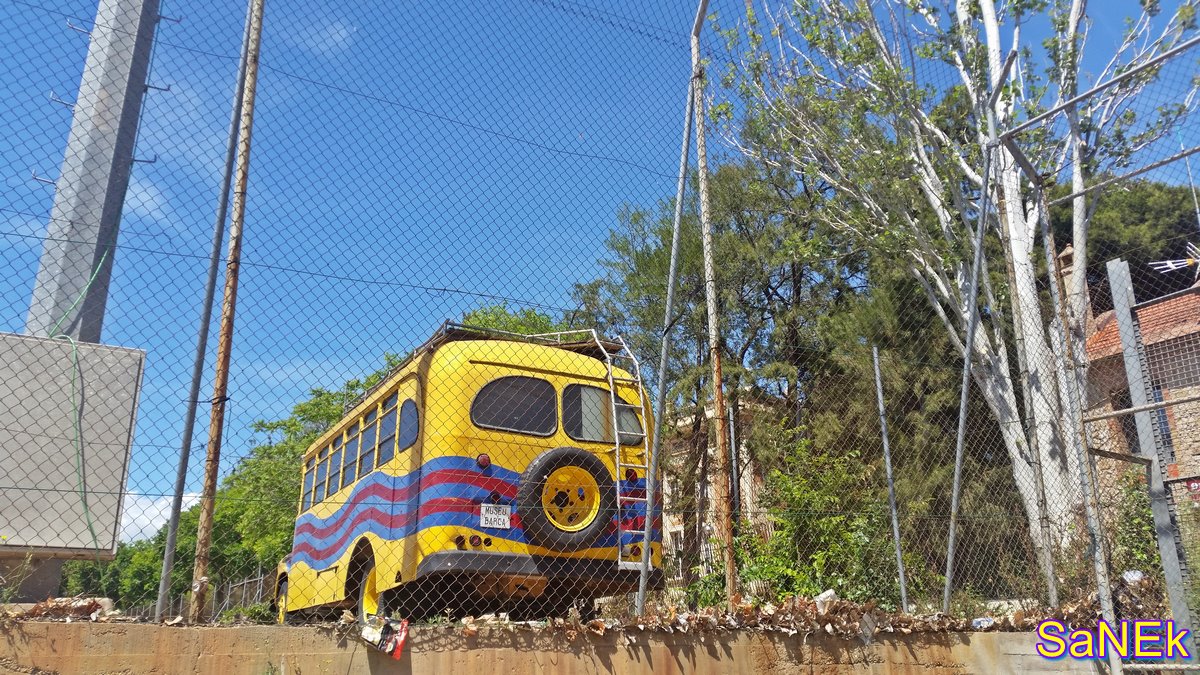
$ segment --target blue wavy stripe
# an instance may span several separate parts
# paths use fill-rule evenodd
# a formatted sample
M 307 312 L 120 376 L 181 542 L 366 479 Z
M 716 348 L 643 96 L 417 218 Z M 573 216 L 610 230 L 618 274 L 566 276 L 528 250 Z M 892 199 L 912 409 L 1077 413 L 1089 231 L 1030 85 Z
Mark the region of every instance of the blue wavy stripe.
M 449 456 L 436 458 L 427 462 L 418 470 L 402 476 L 373 473 L 359 482 L 341 508 L 322 519 L 308 512 L 297 519 L 297 527 L 305 523 L 313 523 L 317 528 L 343 517 L 351 523 L 367 508 L 380 508 L 394 516 L 402 516 L 418 501 L 442 498 L 458 498 L 485 502 L 492 493 L 488 489 L 462 482 L 446 482 L 423 489 L 415 499 L 385 503 L 356 501 L 363 491 L 375 485 L 381 485 L 390 490 L 405 490 L 419 480 L 423 473 L 451 469 L 462 470 L 511 483 L 517 483 L 520 473 L 495 465 L 481 472 L 472 457 Z M 387 526 L 371 517 L 356 523 L 337 550 L 316 559 L 307 551 L 293 553 L 288 564 L 303 561 L 314 569 L 322 569 L 340 558 L 350 545 L 369 532 L 385 540 L 398 540 L 430 527 L 449 526 L 468 528 L 486 533 L 490 536 L 524 544 L 528 543 L 522 529 L 497 529 L 480 527 L 477 514 L 449 511 L 425 515 L 419 523 L 409 522 L 399 526 Z M 319 551 L 330 547 L 347 533 L 342 529 L 319 539 L 308 532 L 294 539 L 294 547 L 305 545 Z M 641 516 L 647 510 L 644 502 L 625 504 L 623 512 L 625 518 Z M 617 535 L 613 532 L 603 535 L 592 548 L 609 548 L 617 545 Z M 645 487 L 645 479 L 633 481 L 619 480 L 621 493 Z M 625 531 L 620 540 L 624 544 L 641 542 L 644 538 L 640 531 Z M 661 541 L 661 532 L 657 529 L 652 532 L 653 541 Z M 513 500 L 505 498 L 501 502 L 512 504 Z M 661 515 L 661 507 L 654 510 Z
M 458 527 L 482 532 L 489 536 L 521 544 L 529 544 L 522 529 L 484 528 L 479 525 L 478 514 L 461 512 L 442 512 L 424 515 L 418 526 L 410 522 L 401 526 L 389 527 L 370 517 L 354 526 L 343 544 L 336 552 L 316 559 L 307 551 L 293 553 L 290 563 L 303 561 L 312 569 L 323 569 L 341 557 L 350 544 L 369 532 L 385 540 L 398 540 L 428 528 L 439 527 Z M 590 548 L 610 548 L 618 545 L 615 531 L 601 536 Z M 645 538 L 640 531 L 623 531 L 621 538 L 621 544 L 641 543 Z M 321 541 L 306 537 L 307 543 L 319 550 L 332 544 L 343 533 L 339 532 Z M 655 528 L 652 532 L 653 541 L 661 541 L 661 531 Z M 452 542 L 446 541 L 446 547 L 450 546 Z
M 373 518 L 369 518 L 355 524 L 337 551 L 317 560 L 310 559 L 310 564 L 331 562 L 341 556 L 350 545 L 366 532 L 371 532 L 384 539 L 398 539 L 414 533 L 418 525 L 410 523 L 403 527 L 389 527 Z M 419 522 L 419 529 L 444 525 L 462 526 L 493 533 L 503 538 L 522 543 L 526 541 L 521 530 L 480 528 L 477 514 L 458 512 L 443 512 L 424 515 Z M 421 492 L 428 498 L 443 497 L 466 497 L 476 499 L 485 499 L 490 492 L 460 483 L 445 483 Z M 319 537 L 307 532 L 295 538 L 294 548 L 306 545 L 316 550 L 323 550 L 331 546 L 344 536 L 345 530 L 337 530 L 323 537 Z M 645 513 L 645 504 L 627 504 L 623 516 L 628 519 Z M 382 505 L 367 502 L 356 505 L 348 517 L 351 522 L 364 510 Z M 396 503 L 389 509 L 381 509 L 395 516 L 402 516 L 408 513 L 408 504 Z M 627 530 L 621 542 L 626 543 L 641 541 L 643 535 Z M 596 546 L 602 547 L 615 545 L 615 534 L 601 539 Z M 307 552 L 297 553 L 296 560 L 309 556 Z

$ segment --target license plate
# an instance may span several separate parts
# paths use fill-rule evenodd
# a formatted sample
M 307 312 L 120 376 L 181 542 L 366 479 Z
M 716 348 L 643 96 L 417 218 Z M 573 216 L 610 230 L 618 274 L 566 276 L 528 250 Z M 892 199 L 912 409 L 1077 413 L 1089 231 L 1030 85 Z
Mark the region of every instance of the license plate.
M 480 526 L 486 528 L 510 529 L 511 525 L 511 506 L 506 504 L 480 504 Z

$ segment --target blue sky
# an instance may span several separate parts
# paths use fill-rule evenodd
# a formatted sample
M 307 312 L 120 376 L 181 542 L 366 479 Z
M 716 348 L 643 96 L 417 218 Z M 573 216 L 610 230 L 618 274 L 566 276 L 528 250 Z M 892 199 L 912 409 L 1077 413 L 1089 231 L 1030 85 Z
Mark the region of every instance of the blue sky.
M 424 339 L 440 322 L 500 297 L 543 308 L 569 308 L 571 284 L 596 277 L 605 239 L 624 203 L 649 204 L 673 191 L 688 61 L 686 35 L 692 9 L 682 4 L 599 5 L 530 0 L 495 3 L 486 10 L 398 3 L 268 0 L 244 251 L 223 472 L 254 443 L 250 422 L 283 416 L 315 386 L 333 387 L 375 368 L 384 352 L 403 352 Z M 150 81 L 171 91 L 151 91 L 146 98 L 137 156 L 158 161 L 134 165 L 105 325 L 105 342 L 147 349 L 148 357 L 129 485 L 155 513 L 129 527 L 136 530 L 157 519 L 173 481 L 244 12 L 243 2 L 184 3 L 164 0 L 162 14 L 184 20 L 160 23 Z M 72 112 L 47 98 L 73 99 L 87 51 L 87 36 L 66 25 L 90 29 L 95 0 L 5 0 L 0 7 L 6 40 L 0 41 L 0 95 L 12 102 L 0 115 L 0 227 L 5 278 L 0 284 L 0 330 L 21 331 L 53 190 L 30 176 L 56 177 Z M 201 408 L 188 490 L 198 490 L 208 409 Z
M 674 191 L 688 63 L 687 40 L 694 6 L 691 2 L 506 0 L 474 8 L 468 5 L 267 0 L 249 201 L 223 470 L 227 472 L 255 441 L 250 422 L 281 417 L 314 386 L 332 387 L 375 368 L 384 352 L 403 352 L 425 338 L 442 321 L 500 297 L 549 310 L 570 308 L 571 284 L 596 278 L 605 240 L 624 204 L 650 205 Z M 131 532 L 161 521 L 174 476 L 244 12 L 241 0 L 194 3 L 163 0 L 162 13 L 183 21 L 160 23 L 150 83 L 170 90 L 148 92 L 136 155 L 157 161 L 134 166 L 105 325 L 105 342 L 146 349 L 148 358 L 129 485 L 142 516 L 128 525 Z M 0 4 L 0 94 L 7 103 L 0 112 L 0 265 L 0 330 L 21 331 L 54 189 L 31 178 L 57 176 L 71 112 L 48 97 L 73 100 L 87 50 L 87 36 L 69 27 L 91 28 L 95 0 L 2 0 Z M 1119 25 L 1097 20 L 1090 54 L 1106 55 L 1120 35 Z M 208 408 L 201 408 L 188 491 L 199 487 Z M 1136 3 L 1092 3 L 1095 17 L 1135 10 Z M 712 5 L 718 11 L 736 12 L 743 3 L 726 0 Z

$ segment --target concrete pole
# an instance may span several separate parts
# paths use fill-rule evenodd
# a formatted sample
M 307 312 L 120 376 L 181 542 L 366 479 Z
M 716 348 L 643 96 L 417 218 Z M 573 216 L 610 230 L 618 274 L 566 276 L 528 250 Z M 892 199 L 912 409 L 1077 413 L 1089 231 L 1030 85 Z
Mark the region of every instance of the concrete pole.
M 68 335 L 82 342 L 99 343 L 123 204 L 127 190 L 159 8 L 159 0 L 100 0 L 73 114 L 72 123 L 56 188 L 44 247 L 26 321 L 26 333 L 39 336 Z
M 189 623 L 196 623 L 202 618 L 209 581 L 208 568 L 222 438 L 227 398 L 228 373 L 231 354 L 243 228 L 245 215 L 254 110 L 265 0 L 254 0 L 251 6 L 251 25 L 238 147 L 235 185 L 221 320 L 218 338 L 217 358 L 204 480 L 201 497 L 192 590 L 193 595 L 189 608 Z
M 960 391 L 960 404 L 956 438 L 954 471 L 953 475 L 945 578 L 942 611 L 948 614 L 951 599 L 957 537 L 957 525 L 967 417 L 975 335 L 979 317 L 977 297 L 983 256 L 983 242 L 987 231 L 986 222 L 989 213 L 990 181 L 993 148 L 989 145 L 984 150 L 984 164 L 982 183 L 982 194 L 977 228 L 974 237 L 973 258 L 967 295 L 968 324 L 964 343 L 964 361 Z
M 991 85 L 985 108 L 988 125 L 988 142 L 983 149 L 984 167 L 982 177 L 978 224 L 973 243 L 973 259 L 967 297 L 968 324 L 964 343 L 964 362 L 960 395 L 960 405 L 956 440 L 955 463 L 953 477 L 945 581 L 943 599 L 943 612 L 948 613 L 952 591 L 956 544 L 958 511 L 965 438 L 965 429 L 968 407 L 975 333 L 979 319 L 977 302 L 983 254 L 983 242 L 986 235 L 991 187 L 989 183 L 993 160 L 992 153 L 997 150 L 998 142 L 994 108 L 1017 56 L 1015 49 L 1007 55 L 995 82 Z

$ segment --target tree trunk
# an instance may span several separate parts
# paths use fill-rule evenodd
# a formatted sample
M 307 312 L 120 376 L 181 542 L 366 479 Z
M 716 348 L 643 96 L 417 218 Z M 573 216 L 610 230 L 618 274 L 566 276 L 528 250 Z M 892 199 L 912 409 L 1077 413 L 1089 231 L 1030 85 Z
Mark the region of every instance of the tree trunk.
M 988 366 L 997 363 L 992 345 L 985 337 L 977 338 L 975 347 L 981 355 L 973 375 L 998 423 L 1012 464 L 1015 483 L 1028 516 L 1034 543 L 1040 542 L 1037 526 L 1039 509 L 1036 481 L 1025 429 L 1036 438 L 1043 465 L 1046 511 L 1053 530 L 1060 534 L 1056 546 L 1061 549 L 1070 543 L 1069 524 L 1077 506 L 1079 496 L 1075 487 L 1075 461 L 1068 451 L 1062 422 L 1067 411 L 1054 354 L 1050 349 L 1048 326 L 1043 317 L 1035 270 L 1032 266 L 1035 222 L 1025 216 L 1022 209 L 1008 208 L 1002 213 L 1007 220 L 1008 237 L 1005 253 L 1012 262 L 1014 287 L 1008 290 L 1020 298 L 1018 313 L 1012 320 L 1021 326 L 1023 357 L 1029 371 L 1030 420 L 1022 420 L 1011 373 Z M 999 185 L 1005 204 L 1022 204 L 1017 169 L 1005 152 L 998 168 Z

